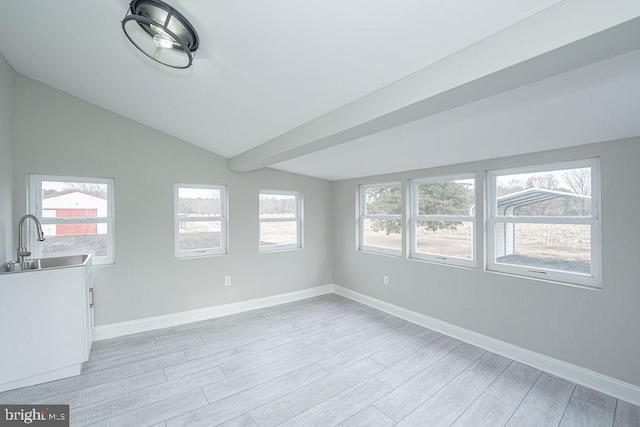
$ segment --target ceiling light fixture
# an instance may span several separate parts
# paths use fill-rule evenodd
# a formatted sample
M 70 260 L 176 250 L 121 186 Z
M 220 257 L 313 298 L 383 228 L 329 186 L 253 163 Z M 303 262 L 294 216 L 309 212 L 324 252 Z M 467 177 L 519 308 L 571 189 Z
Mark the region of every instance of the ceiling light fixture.
M 132 0 L 122 23 L 122 27 L 128 39 L 143 53 L 156 61 L 173 68 L 185 69 L 192 65 L 193 57 L 199 43 L 198 37 L 193 27 L 186 18 L 170 6 L 159 0 Z

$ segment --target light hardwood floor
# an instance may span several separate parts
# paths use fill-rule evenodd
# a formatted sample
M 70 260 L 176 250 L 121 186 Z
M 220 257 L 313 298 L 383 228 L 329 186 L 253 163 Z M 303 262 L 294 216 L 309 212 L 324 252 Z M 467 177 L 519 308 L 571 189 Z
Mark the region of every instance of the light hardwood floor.
M 574 426 L 640 426 L 640 408 L 630 404 L 397 318 L 334 294 L 211 320 L 96 342 L 80 376 L 0 393 L 0 403 L 46 403 L 71 405 L 71 425 L 137 426 L 336 426 Z

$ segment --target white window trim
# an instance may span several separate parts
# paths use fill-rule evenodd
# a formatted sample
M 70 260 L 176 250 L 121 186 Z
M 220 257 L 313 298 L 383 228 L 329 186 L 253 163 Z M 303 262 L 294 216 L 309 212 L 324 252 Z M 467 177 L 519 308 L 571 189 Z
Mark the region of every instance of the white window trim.
M 261 219 L 259 213 L 258 215 L 259 223 L 266 222 L 296 222 L 296 243 L 288 244 L 270 245 L 260 246 L 260 228 L 259 231 L 258 242 L 259 252 L 278 252 L 283 251 L 303 249 L 304 240 L 303 235 L 303 197 L 302 193 L 298 191 L 278 190 L 260 190 L 258 195 L 275 195 L 294 196 L 296 201 L 296 213 L 294 218 L 269 218 Z
M 174 183 L 174 237 L 175 259 L 197 258 L 227 254 L 228 242 L 228 217 L 227 212 L 228 208 L 227 187 L 222 185 L 188 184 L 182 183 Z M 184 217 L 179 217 L 179 188 L 220 190 L 220 215 L 194 218 Z M 185 250 L 180 250 L 179 245 L 179 223 L 185 221 L 189 222 L 212 221 L 220 221 L 221 225 L 220 248 L 204 248 Z
M 410 249 L 409 258 L 419 260 L 427 261 L 441 264 L 475 268 L 477 266 L 476 253 L 476 238 L 477 210 L 473 216 L 445 215 L 419 215 L 418 211 L 419 207 L 417 189 L 420 184 L 471 179 L 474 181 L 474 202 L 477 198 L 477 182 L 475 173 L 451 175 L 433 177 L 416 179 L 411 180 L 411 196 L 410 204 L 411 208 L 410 225 Z M 418 252 L 417 247 L 417 221 L 443 221 L 470 222 L 472 225 L 472 258 L 470 259 L 440 254 L 434 254 Z
M 359 231 L 358 236 L 358 250 L 364 252 L 387 255 L 400 257 L 403 253 L 402 249 L 396 249 L 365 245 L 364 242 L 364 225 L 366 219 L 399 220 L 401 224 L 401 237 L 404 236 L 405 229 L 402 212 L 404 212 L 404 207 L 401 206 L 401 214 L 366 214 L 366 203 L 365 196 L 367 188 L 382 187 L 392 187 L 399 186 L 403 194 L 404 188 L 402 181 L 390 182 L 371 184 L 366 184 L 360 185 L 358 196 L 359 213 L 358 226 Z M 404 243 L 404 238 L 401 239 Z M 403 242 L 402 247 L 405 247 Z
M 487 225 L 485 235 L 487 246 L 487 258 L 486 271 L 495 272 L 527 277 L 562 284 L 600 289 L 601 285 L 600 206 L 600 186 L 599 159 L 581 160 L 487 171 Z M 495 258 L 496 249 L 495 242 L 495 226 L 499 223 L 514 223 L 575 224 L 587 224 L 591 226 L 591 274 L 587 275 L 542 268 L 519 266 L 496 263 Z M 587 168 L 592 168 L 591 179 L 591 218 L 577 217 L 552 217 L 548 216 L 512 217 L 501 217 L 497 216 L 496 189 L 496 180 L 498 176 L 528 173 L 534 173 L 567 169 Z
M 114 217 L 115 208 L 114 203 L 115 198 L 114 195 L 115 179 L 111 178 L 102 178 L 60 175 L 29 174 L 29 193 L 28 212 L 38 217 L 43 225 L 56 224 L 67 224 L 100 223 L 107 224 L 107 255 L 100 257 L 95 255 L 92 259 L 93 265 L 106 265 L 115 263 L 115 251 L 114 238 L 115 234 Z M 107 216 L 95 218 L 44 218 L 42 210 L 42 181 L 44 181 L 107 184 Z M 36 248 L 36 240 L 34 232 L 29 232 L 29 247 Z M 33 226 L 29 223 L 29 227 Z

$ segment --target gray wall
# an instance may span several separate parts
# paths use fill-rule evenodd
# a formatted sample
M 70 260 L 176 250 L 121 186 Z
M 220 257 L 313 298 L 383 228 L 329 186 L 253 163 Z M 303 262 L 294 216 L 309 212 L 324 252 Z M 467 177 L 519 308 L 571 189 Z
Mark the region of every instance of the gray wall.
M 640 283 L 637 270 L 640 242 L 640 226 L 638 220 L 640 209 L 640 167 L 640 138 L 604 143 L 527 155 L 334 183 L 334 275 L 335 283 L 356 291 L 509 343 L 562 360 L 635 384 L 640 386 L 640 331 L 638 327 L 638 314 L 640 310 Z M 592 290 L 486 272 L 482 268 L 484 256 L 481 226 L 477 231 L 477 252 L 480 266 L 474 270 L 445 266 L 419 261 L 360 252 L 356 250 L 356 194 L 358 184 L 469 172 L 476 172 L 483 183 L 486 169 L 492 169 L 589 158 L 601 158 L 602 225 L 602 290 Z M 483 203 L 481 195 L 477 202 L 478 212 L 483 212 Z M 390 285 L 382 285 L 382 275 L 389 275 Z
M 13 161 L 13 98 L 14 72 L 12 68 L 5 58 L 0 53 L 0 263 L 13 257 L 13 231 L 14 225 L 12 207 L 13 177 L 12 173 Z
M 640 385 L 640 333 L 637 327 L 640 293 L 635 267 L 639 251 L 640 173 L 640 139 L 618 141 L 502 159 L 334 183 L 272 170 L 241 174 L 228 171 L 227 160 L 27 78 L 13 73 L 7 62 L 0 59 L 0 149 L 11 152 L 11 92 L 14 98 L 13 217 L 18 217 L 26 211 L 27 174 L 40 173 L 116 178 L 116 265 L 97 267 L 95 273 L 97 325 L 217 305 L 287 292 L 333 282 L 365 294 L 528 349 Z M 600 156 L 602 169 L 602 290 L 597 291 L 484 272 L 482 267 L 470 270 L 356 251 L 356 192 L 359 184 L 476 171 L 482 183 L 486 169 L 591 158 Z M 230 202 L 230 253 L 225 256 L 180 260 L 173 259 L 173 182 L 228 185 Z M 305 250 L 262 254 L 258 252 L 257 196 L 260 188 L 277 188 L 303 191 L 305 199 Z M 11 156 L 0 156 L 0 234 L 5 226 L 7 246 L 13 248 L 11 210 Z M 479 261 L 485 257 L 479 228 L 477 253 Z M 222 285 L 224 275 L 232 275 L 233 286 L 226 288 Z M 382 275 L 389 275 L 391 285 L 382 286 Z M 477 207 L 482 212 L 483 200 L 479 196 Z
M 331 283 L 333 279 L 332 254 L 332 191 L 330 182 L 268 169 L 246 174 L 230 173 L 225 159 L 25 77 L 16 74 L 15 85 L 14 216 L 22 215 L 26 208 L 27 174 L 38 173 L 102 177 L 115 177 L 115 265 L 97 267 L 95 271 L 96 321 L 98 325 L 183 311 L 283 293 Z M 228 255 L 195 259 L 174 259 L 173 183 L 175 183 L 227 184 L 229 196 L 230 242 Z M 259 254 L 258 249 L 258 193 L 261 188 L 302 191 L 304 198 L 304 250 Z M 232 287 L 223 287 L 224 275 L 232 275 Z

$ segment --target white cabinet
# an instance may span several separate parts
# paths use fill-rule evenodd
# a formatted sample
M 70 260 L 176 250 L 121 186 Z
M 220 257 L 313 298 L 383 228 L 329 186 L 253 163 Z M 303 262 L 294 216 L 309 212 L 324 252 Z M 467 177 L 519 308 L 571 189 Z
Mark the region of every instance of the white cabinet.
M 91 331 L 93 327 L 93 314 L 90 305 L 92 301 L 92 267 L 90 258 L 84 265 L 0 275 L 0 391 L 11 389 L 80 374 L 83 361 L 88 360 L 91 346 Z

